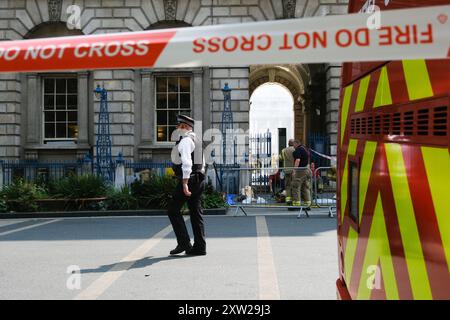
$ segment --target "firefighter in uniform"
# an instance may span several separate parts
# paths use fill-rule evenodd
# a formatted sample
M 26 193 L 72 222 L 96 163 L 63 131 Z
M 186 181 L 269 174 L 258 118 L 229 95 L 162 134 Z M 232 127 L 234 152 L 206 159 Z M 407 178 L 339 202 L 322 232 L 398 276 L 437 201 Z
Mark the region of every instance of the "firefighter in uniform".
M 293 180 L 293 206 L 301 206 L 301 198 L 305 202 L 302 204 L 308 208 L 311 206 L 311 187 L 310 183 L 311 175 L 309 168 L 309 153 L 305 146 L 302 145 L 299 141 L 295 141 L 294 146 L 295 146 L 294 157 L 295 161 L 293 166 L 303 168 L 302 170 L 296 170 L 295 168 L 292 174 Z
M 188 116 L 180 115 L 177 118 L 178 124 L 175 133 L 178 137 L 176 146 L 173 151 L 172 155 L 173 167 L 175 175 L 178 179 L 178 183 L 172 195 L 173 200 L 168 209 L 168 215 L 177 239 L 178 246 L 169 253 L 172 255 L 178 254 L 184 252 L 189 255 L 206 255 L 206 246 L 203 215 L 203 210 L 201 206 L 201 200 L 202 194 L 205 188 L 205 168 L 201 142 L 192 130 L 194 126 L 194 120 Z M 192 247 L 189 235 L 183 218 L 181 212 L 181 207 L 187 202 L 190 213 L 190 218 L 194 235 L 194 243 Z
M 285 175 L 285 182 L 286 198 L 286 202 L 288 205 L 292 204 L 292 175 L 294 164 L 294 157 L 293 155 L 295 150 L 294 145 L 294 139 L 290 139 L 288 143 L 288 147 L 283 149 L 281 153 L 280 159 L 282 167 L 287 168 L 283 170 Z

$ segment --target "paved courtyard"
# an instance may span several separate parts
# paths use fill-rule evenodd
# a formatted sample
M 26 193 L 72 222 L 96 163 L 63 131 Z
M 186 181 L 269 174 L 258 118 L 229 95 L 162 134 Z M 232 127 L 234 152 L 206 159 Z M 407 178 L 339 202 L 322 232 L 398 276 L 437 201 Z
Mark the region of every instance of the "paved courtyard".
M 282 210 L 266 212 L 248 210 L 248 216 L 205 216 L 208 255 L 192 257 L 184 255 L 172 257 L 167 254 L 176 244 L 173 232 L 167 217 L 81 218 L 0 220 L 0 299 L 225 299 L 336 299 L 335 282 L 338 276 L 336 221 L 327 217 L 327 211 L 312 211 L 310 218 L 296 218 L 296 214 Z M 190 233 L 190 221 L 186 218 Z

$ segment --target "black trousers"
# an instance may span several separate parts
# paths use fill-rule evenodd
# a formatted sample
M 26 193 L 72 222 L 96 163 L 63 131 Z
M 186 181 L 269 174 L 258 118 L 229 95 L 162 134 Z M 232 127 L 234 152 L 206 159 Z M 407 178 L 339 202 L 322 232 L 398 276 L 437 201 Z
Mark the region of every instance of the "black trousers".
M 189 197 L 185 196 L 182 185 L 182 180 L 180 179 L 172 195 L 173 200 L 169 206 L 168 211 L 168 215 L 175 233 L 179 245 L 185 245 L 190 242 L 190 238 L 183 217 L 181 213 L 181 209 L 186 202 L 187 202 L 190 213 L 190 218 L 194 236 L 194 247 L 202 250 L 206 250 L 205 231 L 204 232 L 203 210 L 201 204 L 201 197 L 205 187 L 204 177 L 201 175 L 190 178 L 188 183 L 189 191 L 193 194 Z

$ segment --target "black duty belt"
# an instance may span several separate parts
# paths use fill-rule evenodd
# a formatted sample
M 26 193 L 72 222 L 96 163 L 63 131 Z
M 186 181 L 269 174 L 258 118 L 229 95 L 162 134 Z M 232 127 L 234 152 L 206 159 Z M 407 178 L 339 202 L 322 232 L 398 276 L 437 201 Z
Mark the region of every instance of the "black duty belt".
M 203 181 L 205 178 L 205 174 L 204 174 L 200 172 L 194 172 L 196 173 L 191 173 L 189 180 L 191 180 L 199 182 Z M 178 179 L 180 180 L 183 180 L 183 177 L 177 176 L 174 177 Z

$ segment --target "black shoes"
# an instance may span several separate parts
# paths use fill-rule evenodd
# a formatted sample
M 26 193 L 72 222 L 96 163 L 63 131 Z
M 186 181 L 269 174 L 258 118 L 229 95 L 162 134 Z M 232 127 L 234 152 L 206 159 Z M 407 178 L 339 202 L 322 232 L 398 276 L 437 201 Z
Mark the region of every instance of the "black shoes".
M 205 249 L 195 248 L 197 247 L 192 247 L 191 249 L 186 251 L 186 254 L 189 255 L 195 256 L 206 255 L 206 251 Z
M 177 245 L 177 247 L 171 251 L 170 250 L 170 255 L 174 255 L 179 254 L 183 252 L 186 252 L 187 255 L 197 256 L 202 255 L 206 255 L 206 249 L 201 249 L 197 247 L 193 246 L 189 243 L 190 244 L 182 245 Z
M 191 244 L 187 244 L 185 245 L 177 245 L 177 247 L 171 251 L 170 250 L 170 255 L 174 255 L 179 254 L 185 251 L 187 252 L 192 250 L 192 246 Z

